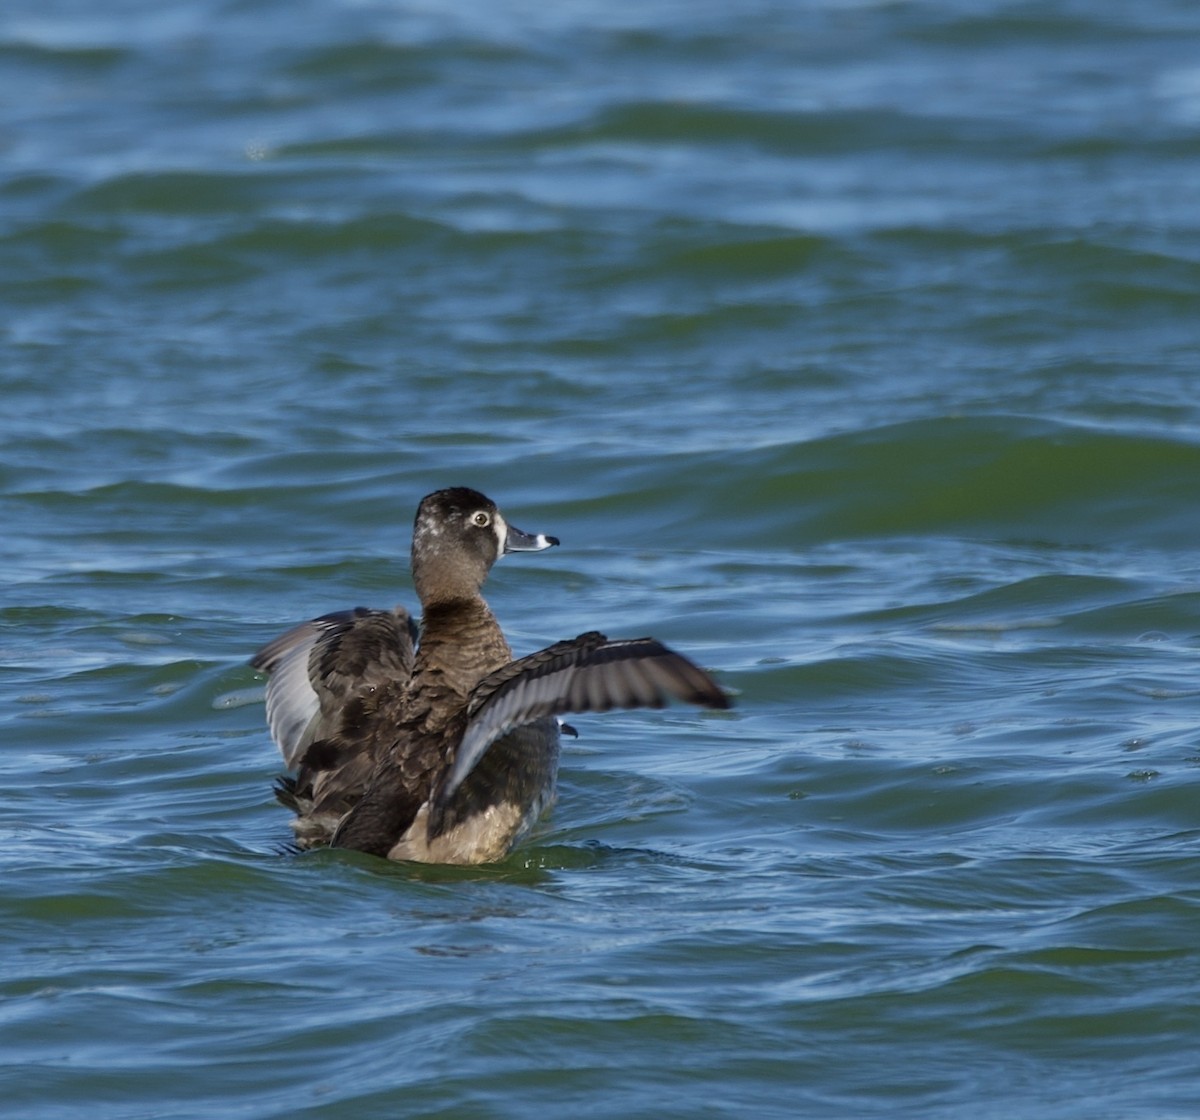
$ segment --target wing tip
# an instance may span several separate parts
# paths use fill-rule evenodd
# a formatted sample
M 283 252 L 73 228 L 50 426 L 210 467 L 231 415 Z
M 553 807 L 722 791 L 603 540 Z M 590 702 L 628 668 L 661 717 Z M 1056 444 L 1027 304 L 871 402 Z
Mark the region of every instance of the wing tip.
M 711 710 L 731 710 L 734 706 L 732 696 L 724 690 L 718 687 L 715 691 L 706 691 L 703 695 L 696 698 L 693 703 Z

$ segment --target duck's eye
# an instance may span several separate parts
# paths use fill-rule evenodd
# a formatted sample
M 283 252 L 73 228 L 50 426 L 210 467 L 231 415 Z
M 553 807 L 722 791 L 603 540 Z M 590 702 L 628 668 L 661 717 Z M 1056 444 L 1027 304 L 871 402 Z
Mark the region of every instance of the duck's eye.
M 491 523 L 491 515 L 484 511 L 479 511 L 472 515 L 471 521 L 473 525 L 480 527 L 488 527 Z

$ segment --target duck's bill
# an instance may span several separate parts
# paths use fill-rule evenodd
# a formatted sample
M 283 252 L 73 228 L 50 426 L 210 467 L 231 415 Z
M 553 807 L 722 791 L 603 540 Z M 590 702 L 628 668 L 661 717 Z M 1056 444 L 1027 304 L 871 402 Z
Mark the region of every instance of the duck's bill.
M 507 525 L 503 550 L 505 554 L 513 552 L 533 552 L 542 551 L 560 543 L 558 538 L 543 534 L 528 534 L 511 525 Z

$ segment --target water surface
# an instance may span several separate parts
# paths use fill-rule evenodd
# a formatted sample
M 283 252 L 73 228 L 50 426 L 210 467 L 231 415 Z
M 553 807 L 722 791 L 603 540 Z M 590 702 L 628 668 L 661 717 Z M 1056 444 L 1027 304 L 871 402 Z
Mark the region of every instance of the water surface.
M 6 577 L 0 605 L 3 1088 L 13 1115 L 52 1118 L 691 1116 L 1184 1118 L 1196 1115 L 1200 987 L 1198 652 L 1200 645 L 1200 223 L 1200 17 L 1189 3 L 843 2 L 720 4 L 324 3 L 10 4 L 0 16 L 0 546 Z M 345 853 L 292 854 L 250 652 L 294 621 L 347 605 L 413 602 L 406 562 L 410 516 L 423 493 L 453 483 L 485 489 L 522 528 L 560 535 L 563 548 L 500 565 L 488 596 L 520 653 L 597 626 L 616 636 L 656 635 L 711 667 L 737 698 L 733 713 L 621 713 L 577 719 L 554 815 L 504 865 L 475 869 L 412 868 Z

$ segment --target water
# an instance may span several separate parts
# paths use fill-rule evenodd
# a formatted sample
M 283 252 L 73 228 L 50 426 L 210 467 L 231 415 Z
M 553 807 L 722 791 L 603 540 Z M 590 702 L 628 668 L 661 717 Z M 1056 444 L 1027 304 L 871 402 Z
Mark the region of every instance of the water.
M 0 16 L 0 494 L 2 735 L 0 1048 L 5 1106 L 20 1118 L 694 1116 L 1183 1118 L 1197 1115 L 1199 1021 L 1200 317 L 1200 15 L 1192 3 L 818 2 L 799 4 L 249 3 L 9 3 Z M 523 529 L 559 534 L 564 548 L 500 565 L 488 595 L 519 652 L 592 628 L 664 639 L 718 672 L 737 709 L 586 716 L 565 751 L 561 801 L 539 834 L 496 868 L 415 870 L 345 853 L 286 854 L 287 816 L 269 794 L 278 766 L 246 656 L 288 624 L 333 608 L 413 602 L 404 553 L 420 495 L 449 483 L 484 488 Z

